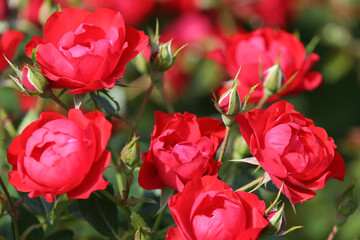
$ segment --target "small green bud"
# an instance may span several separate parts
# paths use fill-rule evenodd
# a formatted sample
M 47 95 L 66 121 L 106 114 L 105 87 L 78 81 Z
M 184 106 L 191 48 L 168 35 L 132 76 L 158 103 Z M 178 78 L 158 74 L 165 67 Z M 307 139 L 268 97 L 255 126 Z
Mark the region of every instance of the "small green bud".
M 285 228 L 286 222 L 284 211 L 284 205 L 283 203 L 279 210 L 277 207 L 276 207 L 269 211 L 266 217 L 269 222 L 269 224 L 264 231 L 269 234 L 272 235 L 276 235 L 282 232 L 283 232 L 284 228 Z
M 264 89 L 266 95 L 271 96 L 275 94 L 281 89 L 284 84 L 286 79 L 284 74 L 282 70 L 281 69 L 279 62 L 277 62 L 271 67 L 265 71 L 262 77 Z
M 347 217 L 348 217 L 354 213 L 358 206 L 358 202 L 356 193 L 355 192 L 355 180 L 344 192 L 337 196 L 336 200 L 335 198 L 335 203 L 337 211 L 337 216 L 336 214 L 335 219 L 336 223 L 340 225 L 345 222 Z
M 159 45 L 157 44 L 156 43 L 157 47 L 152 49 L 152 53 L 150 57 L 150 62 L 153 69 L 163 72 L 169 69 L 175 62 L 176 58 L 178 54 L 186 45 L 185 45 L 180 48 L 174 53 L 173 54 L 171 48 L 172 38 L 171 40 L 165 43 Z
M 139 138 L 140 137 L 133 136 L 132 140 L 123 147 L 125 148 L 122 149 L 120 157 L 125 166 L 126 166 L 125 173 L 132 173 L 134 169 L 136 164 L 140 161 L 140 152 L 137 145 L 137 141 Z

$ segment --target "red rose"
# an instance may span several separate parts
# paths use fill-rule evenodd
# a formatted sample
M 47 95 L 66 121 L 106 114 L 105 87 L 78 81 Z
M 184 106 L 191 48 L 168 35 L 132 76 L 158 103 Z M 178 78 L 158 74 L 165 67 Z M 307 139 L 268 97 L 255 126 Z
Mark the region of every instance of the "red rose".
M 150 13 L 153 9 L 154 5 L 154 0 L 120 0 L 122 1 L 116 0 L 85 0 L 84 5 L 88 8 L 92 9 L 101 8 L 109 8 L 120 12 L 123 17 L 126 24 L 133 25 L 137 25 L 143 21 Z
M 8 60 L 12 60 L 18 46 L 24 37 L 24 33 L 18 31 L 12 30 L 7 30 L 1 35 L 0 42 L 0 72 L 8 66 L 8 62 L 6 60 L 3 55 L 4 54 Z
M 322 78 L 320 73 L 314 71 L 310 72 L 310 68 L 319 60 L 319 55 L 312 53 L 307 56 L 305 48 L 301 42 L 293 35 L 282 30 L 275 30 L 271 28 L 261 28 L 250 33 L 239 33 L 228 39 L 223 50 L 217 50 L 211 53 L 210 57 L 222 64 L 225 68 L 230 76 L 234 78 L 241 65 L 241 71 L 239 78 L 238 92 L 242 100 L 247 96 L 251 87 L 260 83 L 259 68 L 259 63 L 261 60 L 262 69 L 263 73 L 275 64 L 280 54 L 280 66 L 284 74 L 287 82 L 295 73 L 298 73 L 286 89 L 278 94 L 282 95 L 298 93 L 304 90 L 312 90 L 320 85 Z M 251 95 L 249 102 L 258 102 L 263 96 L 263 88 L 260 84 Z M 229 86 L 225 86 L 220 90 L 220 94 L 226 91 Z
M 103 172 L 110 162 L 111 157 L 110 152 L 105 150 L 108 141 L 111 133 L 111 124 L 105 119 L 104 114 L 97 111 L 91 112 L 84 115 L 79 109 L 71 109 L 67 118 L 59 114 L 46 112 L 41 114 L 40 119 L 27 126 L 22 133 L 15 138 L 8 149 L 8 162 L 14 167 L 9 173 L 9 181 L 18 191 L 25 192 L 30 192 L 28 197 L 34 197 L 43 196 L 45 200 L 51 202 L 56 195 L 67 193 L 68 199 L 88 198 L 91 193 L 97 190 L 105 189 L 108 182 L 103 179 Z
M 32 40 L 26 45 L 26 54 L 30 57 L 34 48 L 38 47 L 36 54 L 36 59 L 40 67 L 43 74 L 50 79 L 50 87 L 55 88 L 68 88 L 74 90 L 67 92 L 73 94 L 79 94 L 106 88 L 112 88 L 118 79 L 122 77 L 126 69 L 125 65 L 141 51 L 148 43 L 148 37 L 142 32 L 130 27 L 125 27 L 122 16 L 118 13 L 109 9 L 99 9 L 93 12 L 81 9 L 69 9 L 54 13 L 47 21 L 44 27 L 44 38 L 34 36 Z
M 325 183 L 331 178 L 343 180 L 345 172 L 345 165 L 343 160 L 339 153 L 335 150 L 336 146 L 332 138 L 327 136 L 326 132 L 323 128 L 315 127 L 313 122 L 294 110 L 293 106 L 285 101 L 280 101 L 270 106 L 267 110 L 255 109 L 243 115 L 239 115 L 237 119 L 242 134 L 250 149 L 252 154 L 257 160 L 261 166 L 270 176 L 273 183 L 280 189 L 283 182 L 284 184 L 282 192 L 293 203 L 299 203 L 311 199 L 316 195 L 315 191 L 323 188 Z
M 226 184 L 213 176 L 205 176 L 203 177 L 194 179 L 186 184 L 183 191 L 171 197 L 168 204 L 172 215 L 177 225 L 177 228 L 171 227 L 167 234 L 166 240 L 176 239 L 189 240 L 250 240 L 259 238 L 262 230 L 268 225 L 268 221 L 264 218 L 265 210 L 265 205 L 264 201 L 259 200 L 255 194 L 239 191 L 235 192 Z
M 182 191 L 185 183 L 196 177 L 200 177 L 206 175 L 217 175 L 220 163 L 213 159 L 219 146 L 225 135 L 225 129 L 222 125 L 222 121 L 206 117 L 197 119 L 195 115 L 186 112 L 183 114 L 177 113 L 171 114 L 155 111 L 155 125 L 151 137 L 150 149 L 143 155 L 143 163 L 139 175 L 139 184 L 145 189 L 161 189 L 166 185 L 178 191 Z

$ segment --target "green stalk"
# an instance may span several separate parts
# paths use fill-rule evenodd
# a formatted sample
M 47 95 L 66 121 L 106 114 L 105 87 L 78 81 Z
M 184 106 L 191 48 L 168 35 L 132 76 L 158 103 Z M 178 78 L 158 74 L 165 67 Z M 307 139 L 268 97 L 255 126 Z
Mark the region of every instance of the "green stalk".
M 6 187 L 6 186 L 3 181 L 1 177 L 0 178 L 0 183 L 1 187 L 3 190 L 7 198 L 12 210 L 15 211 L 15 206 Z M 11 214 L 13 224 L 15 240 L 18 240 L 19 238 L 19 230 L 18 223 L 16 217 Z
M 231 127 L 227 126 L 226 128 L 226 132 L 222 147 L 218 160 L 218 162 L 222 162 L 224 154 L 225 154 L 226 149 L 230 135 L 231 129 Z

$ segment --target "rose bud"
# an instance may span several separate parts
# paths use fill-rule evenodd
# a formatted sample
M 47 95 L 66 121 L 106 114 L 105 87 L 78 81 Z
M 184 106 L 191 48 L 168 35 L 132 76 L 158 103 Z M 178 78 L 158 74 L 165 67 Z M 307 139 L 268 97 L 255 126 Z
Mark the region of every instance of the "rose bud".
M 43 93 L 46 88 L 47 88 L 49 84 L 46 78 L 41 73 L 39 69 L 34 68 L 30 66 L 24 66 L 22 69 L 23 74 L 21 80 L 23 85 L 27 91 L 33 95 L 35 94 L 35 95 Z
M 126 167 L 125 172 L 128 173 L 132 173 L 134 169 L 136 164 L 139 162 L 140 158 L 140 153 L 137 145 L 137 141 L 139 138 L 140 137 L 133 136 L 132 140 L 128 143 L 125 146 L 122 150 L 120 156 L 122 161 Z
M 283 232 L 286 222 L 284 211 L 284 205 L 283 203 L 279 210 L 277 207 L 276 207 L 269 211 L 266 217 L 269 222 L 269 224 L 265 230 L 264 229 L 264 234 L 269 234 L 274 235 L 281 234 L 281 232 Z
M 271 67 L 266 70 L 263 75 L 262 78 L 264 88 L 264 92 L 267 96 L 271 96 L 277 93 L 283 86 L 286 80 L 286 78 L 280 66 L 279 62 L 277 62 Z
M 337 214 L 335 218 L 336 222 L 340 225 L 346 221 L 347 217 L 348 217 L 354 213 L 358 206 L 358 202 L 356 193 L 355 192 L 355 182 L 353 182 L 348 188 L 335 199 L 335 203 L 337 210 Z
M 178 54 L 186 45 L 184 45 L 178 49 L 175 53 L 172 53 L 171 46 L 172 38 L 171 40 L 165 43 L 159 45 L 157 49 L 153 50 L 150 58 L 150 62 L 152 67 L 157 70 L 163 72 L 169 69 L 174 63 Z
M 215 101 L 215 106 L 220 113 L 222 114 L 222 118 L 225 125 L 227 126 L 231 126 L 234 124 L 236 116 L 241 112 L 241 101 L 237 91 L 237 87 L 238 83 L 237 77 L 235 77 L 231 86 L 225 93 L 223 93 L 218 101 Z
M 48 86 L 49 84 L 46 77 L 41 74 L 40 69 L 35 68 L 28 65 L 26 65 L 20 70 L 8 60 L 6 59 L 11 67 L 15 72 L 17 76 L 15 77 L 10 75 L 11 79 L 13 80 L 15 84 L 20 90 L 20 91 L 32 96 L 43 94 L 45 90 Z

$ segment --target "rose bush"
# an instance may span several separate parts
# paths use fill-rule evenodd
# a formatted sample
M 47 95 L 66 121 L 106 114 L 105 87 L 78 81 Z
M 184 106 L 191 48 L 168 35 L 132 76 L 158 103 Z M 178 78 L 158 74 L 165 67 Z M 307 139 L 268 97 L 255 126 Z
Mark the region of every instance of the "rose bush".
M 220 163 L 214 160 L 216 152 L 225 135 L 225 129 L 222 125 L 222 121 L 206 117 L 197 119 L 195 115 L 186 112 L 183 114 L 177 113 L 171 114 L 155 111 L 155 125 L 151 137 L 150 149 L 143 155 L 143 163 L 140 170 L 139 177 L 139 183 L 141 187 L 149 190 L 163 188 L 165 185 L 178 191 L 182 191 L 184 187 L 185 183 L 196 177 L 200 177 L 204 175 L 217 175 Z
M 8 65 L 8 63 L 4 57 L 4 54 L 7 59 L 11 61 L 20 43 L 23 39 L 24 37 L 24 33 L 18 31 L 12 30 L 7 30 L 1 35 L 0 42 L 0 71 L 4 70 Z
M 251 153 L 257 160 L 261 166 L 270 176 L 273 183 L 280 189 L 284 181 L 282 193 L 293 203 L 300 203 L 312 198 L 316 195 L 315 191 L 323 188 L 326 182 L 331 178 L 343 180 L 345 172 L 345 165 L 343 160 L 339 153 L 335 150 L 336 146 L 332 138 L 327 136 L 326 131 L 322 128 L 315 126 L 312 120 L 306 118 L 294 109 L 292 105 L 283 100 L 275 103 L 266 110 L 256 109 L 238 116 L 237 120 L 242 134 L 251 151 Z
M 178 227 L 171 227 L 167 234 L 166 240 L 201 240 L 205 239 L 212 240 L 247 240 L 258 239 L 262 230 L 268 225 L 268 221 L 264 218 L 265 210 L 265 205 L 264 201 L 259 200 L 255 194 L 239 191 L 235 192 L 226 184 L 213 176 L 206 176 L 194 179 L 186 184 L 183 191 L 171 197 L 168 204 L 172 215 Z
M 43 74 L 49 78 L 50 87 L 55 88 L 63 88 L 74 89 L 67 93 L 76 94 L 80 94 L 106 88 L 112 88 L 118 79 L 122 77 L 126 69 L 125 65 L 140 52 L 148 43 L 148 37 L 142 32 L 130 27 L 125 27 L 121 14 L 109 9 L 99 9 L 93 12 L 82 9 L 73 9 L 69 8 L 51 15 L 44 26 L 44 38 L 34 36 L 30 42 L 26 45 L 26 53 L 29 58 L 35 48 L 36 50 L 36 60 L 40 67 Z
M 274 65 L 280 55 L 280 66 L 284 74 L 287 82 L 296 72 L 297 74 L 287 88 L 279 93 L 281 95 L 298 93 L 304 90 L 313 90 L 321 84 L 322 78 L 320 72 L 310 71 L 310 68 L 319 60 L 319 56 L 314 53 L 307 55 L 305 47 L 294 35 L 281 30 L 277 30 L 270 28 L 261 28 L 249 33 L 240 33 L 233 36 L 225 41 L 224 49 L 219 49 L 210 53 L 209 57 L 217 61 L 224 66 L 229 75 L 234 79 L 241 65 L 241 72 L 239 76 L 238 92 L 243 102 L 252 86 L 260 83 L 259 68 L 259 62 L 261 62 L 262 70 L 262 74 L 268 69 Z M 249 102 L 258 102 L 264 94 L 263 88 L 260 84 L 251 95 Z M 228 87 L 228 84 L 220 90 L 220 94 L 226 91 Z
M 66 193 L 69 199 L 88 198 L 90 194 L 94 191 L 106 188 L 108 181 L 103 180 L 103 172 L 110 162 L 111 157 L 110 152 L 105 150 L 108 141 L 111 133 L 111 124 L 105 119 L 104 114 L 96 111 L 84 114 L 79 109 L 71 109 L 67 118 L 59 114 L 46 112 L 41 114 L 40 119 L 27 126 L 22 133 L 15 138 L 8 149 L 8 161 L 13 167 L 9 174 L 9 181 L 18 191 L 27 192 L 30 198 L 41 196 L 46 200 L 50 202 L 54 200 L 55 196 Z

